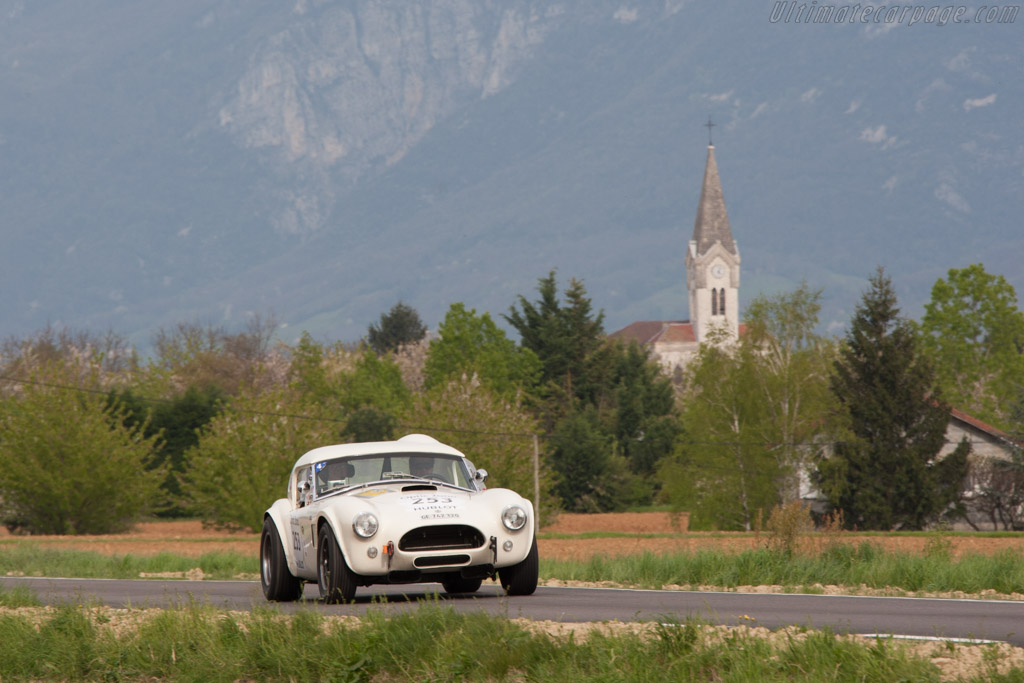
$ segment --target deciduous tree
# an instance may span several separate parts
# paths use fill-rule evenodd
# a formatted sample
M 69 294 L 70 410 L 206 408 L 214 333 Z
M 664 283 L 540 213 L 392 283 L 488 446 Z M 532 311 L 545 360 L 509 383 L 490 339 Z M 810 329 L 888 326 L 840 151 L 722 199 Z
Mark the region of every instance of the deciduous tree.
M 778 491 L 783 502 L 798 501 L 800 474 L 812 465 L 814 455 L 824 446 L 830 427 L 828 417 L 835 412 L 835 402 L 829 388 L 829 373 L 835 354 L 834 344 L 815 333 L 820 305 L 821 290 L 812 290 L 803 282 L 793 292 L 758 296 L 747 306 L 745 320 L 747 332 L 741 342 L 748 351 L 753 373 L 752 388 L 756 388 L 766 412 L 765 418 L 757 431 L 783 472 Z
M 185 469 L 185 453 L 198 443 L 199 431 L 220 412 L 225 397 L 214 387 L 189 387 L 182 395 L 167 399 L 154 400 L 142 398 L 130 390 L 108 393 L 108 405 L 113 409 L 124 410 L 124 422 L 126 426 L 141 429 L 146 438 L 157 437 L 151 468 L 161 468 L 165 473 L 162 485 L 166 506 L 156 511 L 159 516 L 181 516 L 186 513 L 181 504 L 180 478 Z
M 429 389 L 436 388 L 464 375 L 468 377 L 476 374 L 486 386 L 501 395 L 511 398 L 517 391 L 533 389 L 539 374 L 539 362 L 531 350 L 518 348 L 493 321 L 488 313 L 477 315 L 475 309 L 467 310 L 463 303 L 451 304 L 443 322 L 438 326 L 438 338 L 431 340 L 425 367 L 425 386 Z
M 153 340 L 156 356 L 149 369 L 152 375 L 162 375 L 162 383 L 169 386 L 159 391 L 164 395 L 181 394 L 189 385 L 204 389 L 214 388 L 225 395 L 236 395 L 244 388 L 251 386 L 262 388 L 283 382 L 287 364 L 273 354 L 271 344 L 277 325 L 272 317 L 251 316 L 248 320 L 244 332 L 230 333 L 223 328 L 195 323 L 181 323 L 170 329 L 159 329 Z
M 770 412 L 758 389 L 757 357 L 750 346 L 720 346 L 705 344 L 687 372 L 688 395 L 685 401 L 682 415 L 684 430 L 671 457 L 664 460 L 660 469 L 664 496 L 674 508 L 690 511 L 690 528 L 752 529 L 759 511 L 770 509 L 780 501 L 779 485 L 787 471 L 783 464 L 772 452 L 771 443 L 764 440 L 765 424 L 770 418 Z
M 33 371 L 19 398 L 8 398 L 0 404 L 0 512 L 7 527 L 42 534 L 98 534 L 124 531 L 156 506 L 164 470 L 150 467 L 156 438 L 144 436 L 142 425 L 126 425 L 122 411 L 107 404 L 104 396 L 96 391 L 98 368 L 92 366 L 93 380 L 80 387 L 81 368 L 57 359 Z
M 357 410 L 368 406 L 393 415 L 405 409 L 411 400 L 411 394 L 403 380 L 401 371 L 393 358 L 386 356 L 380 357 L 370 349 L 366 349 L 357 357 L 353 370 L 340 374 L 339 379 L 341 390 L 339 400 L 345 414 L 349 414 Z
M 490 475 L 488 486 L 510 488 L 531 499 L 535 496 L 533 437 L 538 430 L 535 420 L 516 398 L 503 396 L 489 388 L 476 377 L 460 376 L 415 397 L 410 408 L 401 415 L 404 431 L 423 431 L 462 451 L 477 467 L 486 469 Z M 554 499 L 550 493 L 552 476 L 546 464 L 541 461 L 539 475 L 542 512 L 555 510 Z
M 296 459 L 311 448 L 338 442 L 339 423 L 320 406 L 292 389 L 280 387 L 263 392 L 247 389 L 228 403 L 223 411 L 202 430 L 198 445 L 186 453 L 187 468 L 181 484 L 191 511 L 205 521 L 221 527 L 247 529 L 258 532 L 262 526 L 264 510 L 275 500 L 286 495 L 287 479 Z
M 671 458 L 662 463 L 663 494 L 678 508 L 690 511 L 692 527 L 751 529 L 759 513 L 782 503 L 798 501 L 800 477 L 827 430 L 827 419 L 831 404 L 827 378 L 832 347 L 813 333 L 817 322 L 819 292 L 810 290 L 804 283 L 793 292 L 756 298 L 747 308 L 746 332 L 738 344 L 731 344 L 726 337 L 713 340 L 720 343 L 704 345 L 686 373 L 687 392 L 683 396 L 683 424 L 687 427 Z
M 950 269 L 947 279 L 939 279 L 935 284 L 920 325 L 923 349 L 931 359 L 945 397 L 955 406 L 1004 429 L 1011 428 L 1007 407 L 1013 402 L 1019 387 L 1024 386 L 1024 315 L 1018 307 L 1015 289 L 1001 276 L 987 273 L 982 264 L 975 264 L 962 269 Z

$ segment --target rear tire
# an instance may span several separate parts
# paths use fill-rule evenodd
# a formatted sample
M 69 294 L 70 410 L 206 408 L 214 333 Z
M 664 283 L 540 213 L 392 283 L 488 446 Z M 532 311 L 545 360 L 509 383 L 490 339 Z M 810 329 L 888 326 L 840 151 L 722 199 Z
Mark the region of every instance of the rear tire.
M 479 590 L 482 584 L 482 579 L 467 579 L 462 577 L 442 582 L 442 586 L 447 594 L 459 594 L 474 593 Z
M 536 537 L 534 537 L 531 549 L 525 559 L 520 563 L 499 570 L 498 575 L 502 586 L 508 595 L 515 596 L 532 595 L 535 591 L 538 583 L 539 573 L 539 561 Z
M 318 583 L 321 599 L 328 604 L 352 602 L 356 588 L 356 575 L 348 568 L 333 532 L 329 526 L 325 525 L 320 530 L 318 548 Z
M 292 575 L 288 568 L 283 546 L 275 524 L 269 516 L 265 520 L 261 536 L 260 553 L 261 584 L 264 595 L 269 601 L 288 602 L 297 600 L 302 594 L 303 582 Z

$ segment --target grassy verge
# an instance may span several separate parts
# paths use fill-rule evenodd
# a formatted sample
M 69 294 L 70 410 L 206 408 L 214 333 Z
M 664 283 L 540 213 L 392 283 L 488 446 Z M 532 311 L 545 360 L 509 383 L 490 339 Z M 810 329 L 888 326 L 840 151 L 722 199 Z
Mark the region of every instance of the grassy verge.
M 21 543 L 0 548 L 0 575 L 134 579 L 147 574 L 180 574 L 183 579 L 190 571 L 198 578 L 217 579 L 251 578 L 259 574 L 258 558 L 252 555 L 218 552 L 204 554 L 194 558 L 167 553 L 152 555 L 107 555 L 91 551 L 55 549 L 29 543 Z M 202 574 L 195 574 L 194 569 L 200 569 Z
M 537 535 L 540 539 L 584 539 L 607 538 L 679 538 L 694 537 L 702 539 L 754 539 L 767 540 L 769 534 L 765 532 L 721 531 L 697 531 L 692 530 L 685 532 L 636 532 L 590 531 L 573 533 L 542 531 Z M 863 539 L 878 538 L 924 538 L 928 539 L 983 538 L 997 538 L 1022 539 L 1021 532 L 1010 531 L 858 531 L 856 532 L 841 532 L 841 537 L 851 537 Z M 827 534 L 816 533 L 805 535 L 809 539 L 819 538 L 829 542 Z
M 448 607 L 428 604 L 411 613 L 392 613 L 382 607 L 360 620 L 332 618 L 310 610 L 287 616 L 269 609 L 246 614 L 226 613 L 200 606 L 136 613 L 64 606 L 42 614 L 0 613 L 0 680 L 135 680 L 142 679 L 223 681 L 252 680 L 551 680 L 666 680 L 783 681 L 940 680 L 938 666 L 898 643 L 838 638 L 827 632 L 805 632 L 794 628 L 770 638 L 745 628 L 711 627 L 696 621 L 650 625 L 639 632 L 596 630 L 578 638 L 553 637 L 517 621 L 484 614 L 460 614 Z M 995 655 L 978 680 L 1024 680 L 1024 669 L 998 673 Z
M 979 593 L 983 591 L 1002 593 L 1024 593 L 1024 557 L 1020 552 L 1008 551 L 993 555 L 967 554 L 955 559 L 941 547 L 919 555 L 884 551 L 867 541 L 857 546 L 837 545 L 816 554 L 787 554 L 764 549 L 733 553 L 698 551 L 693 553 L 657 554 L 650 553 L 612 558 L 599 555 L 582 562 L 541 557 L 541 576 L 579 581 L 609 581 L 631 585 L 659 588 L 666 585 L 709 585 L 729 588 L 746 585 L 777 585 L 793 587 L 811 587 L 817 584 L 880 588 L 893 587 L 908 591 Z
M 33 591 L 25 587 L 17 587 L 9 590 L 0 587 L 0 607 L 10 608 L 31 607 L 38 607 L 42 605 Z
M 816 584 L 901 589 L 908 592 L 1024 593 L 1024 555 L 1013 550 L 995 554 L 965 554 L 956 559 L 941 545 L 919 554 L 884 551 L 867 541 L 858 546 L 838 545 L 814 554 L 787 554 L 763 549 L 734 553 L 714 551 L 662 554 L 647 553 L 619 557 L 595 556 L 586 561 L 564 560 L 541 556 L 541 578 L 593 582 L 609 581 L 628 586 L 659 588 L 669 585 L 734 587 L 748 585 L 778 585 L 813 592 Z M 232 553 L 209 553 L 192 559 L 171 554 L 109 556 L 89 551 L 61 550 L 21 544 L 0 549 L 0 575 L 55 576 L 94 578 L 136 578 L 147 575 L 218 579 L 256 578 L 258 572 L 258 557 Z

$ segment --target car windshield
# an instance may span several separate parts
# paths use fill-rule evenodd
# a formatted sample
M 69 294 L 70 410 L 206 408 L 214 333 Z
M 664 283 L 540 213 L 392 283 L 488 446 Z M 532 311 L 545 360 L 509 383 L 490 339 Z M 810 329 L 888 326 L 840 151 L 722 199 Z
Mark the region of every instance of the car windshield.
M 451 484 L 464 488 L 476 488 L 463 458 L 454 456 L 433 454 L 403 452 L 347 457 L 317 462 L 314 467 L 316 492 L 317 496 L 339 489 L 361 484 L 405 478 L 419 478 Z

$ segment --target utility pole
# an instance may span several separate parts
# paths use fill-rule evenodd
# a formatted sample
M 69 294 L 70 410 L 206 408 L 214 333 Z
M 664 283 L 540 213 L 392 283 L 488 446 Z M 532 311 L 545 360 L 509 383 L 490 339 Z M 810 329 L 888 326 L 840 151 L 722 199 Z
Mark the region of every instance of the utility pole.
M 539 531 L 540 521 L 540 495 L 539 472 L 539 452 L 538 437 L 535 432 L 532 436 L 533 444 L 533 467 L 534 489 L 534 503 L 536 522 L 535 526 Z

